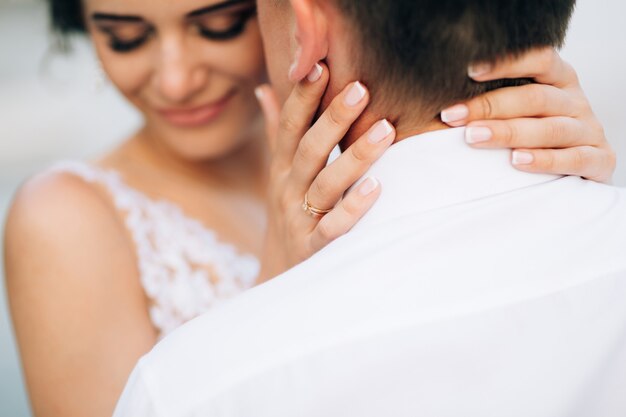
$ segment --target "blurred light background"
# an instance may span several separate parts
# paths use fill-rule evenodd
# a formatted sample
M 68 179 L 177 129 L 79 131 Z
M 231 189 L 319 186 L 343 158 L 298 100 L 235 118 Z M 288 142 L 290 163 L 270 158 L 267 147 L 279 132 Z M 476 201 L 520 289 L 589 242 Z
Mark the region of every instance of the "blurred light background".
M 3 222 L 11 196 L 25 178 L 56 160 L 89 157 L 109 148 L 139 125 L 139 116 L 108 86 L 98 86 L 98 74 L 93 53 L 86 42 L 78 42 L 70 55 L 55 53 L 51 48 L 44 0 L 0 0 L 0 217 Z M 605 125 L 608 136 L 618 152 L 619 164 L 615 179 L 616 184 L 626 187 L 626 63 L 626 26 L 623 22 L 626 4 L 619 0 L 580 0 L 563 56 L 575 66 L 596 112 Z M 4 285 L 0 285 L 0 417 L 22 417 L 30 415 L 7 310 Z

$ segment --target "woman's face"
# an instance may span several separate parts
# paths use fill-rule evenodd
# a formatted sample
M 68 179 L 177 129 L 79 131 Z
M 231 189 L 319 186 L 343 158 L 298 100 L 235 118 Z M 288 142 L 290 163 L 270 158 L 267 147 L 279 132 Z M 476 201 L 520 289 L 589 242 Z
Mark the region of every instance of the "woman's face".
M 254 0 L 83 0 L 88 29 L 108 77 L 119 89 L 145 116 L 147 132 L 167 146 L 170 150 L 187 159 L 198 160 L 219 158 L 236 149 L 257 134 L 261 114 L 254 96 L 254 88 L 265 79 L 262 45 L 257 25 Z

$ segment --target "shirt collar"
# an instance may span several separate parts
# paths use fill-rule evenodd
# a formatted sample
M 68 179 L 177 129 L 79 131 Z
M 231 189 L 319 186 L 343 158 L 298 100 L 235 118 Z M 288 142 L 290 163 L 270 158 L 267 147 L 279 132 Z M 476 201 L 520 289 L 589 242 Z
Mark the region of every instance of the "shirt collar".
M 511 150 L 483 150 L 471 148 L 464 140 L 465 128 L 456 128 L 431 132 L 411 137 L 392 145 L 359 182 L 370 176 L 378 179 L 382 186 L 382 193 L 379 199 L 369 212 L 363 217 L 353 230 L 370 228 L 382 223 L 402 217 L 468 202 L 555 180 L 559 176 L 524 173 L 513 168 L 510 162 Z

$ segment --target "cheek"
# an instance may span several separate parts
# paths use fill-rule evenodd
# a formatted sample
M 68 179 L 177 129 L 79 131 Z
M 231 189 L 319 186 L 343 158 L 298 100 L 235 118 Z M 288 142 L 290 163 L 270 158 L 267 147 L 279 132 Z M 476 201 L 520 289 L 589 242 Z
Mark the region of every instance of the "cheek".
M 245 32 L 237 38 L 226 42 L 213 42 L 197 37 L 190 43 L 187 52 L 196 56 L 194 65 L 204 69 L 207 75 L 207 82 L 206 86 L 208 89 L 217 88 L 222 84 L 235 84 L 242 89 L 250 90 L 267 81 L 267 70 L 265 66 L 265 56 L 263 52 L 263 46 L 256 21 L 249 23 Z
M 283 19 L 279 20 L 279 16 L 275 16 L 265 15 L 260 17 L 261 28 L 263 35 L 264 46 L 269 78 L 273 86 L 277 92 L 281 100 L 285 99 L 292 89 L 292 85 L 288 77 L 290 67 L 292 63 L 292 53 L 295 48 L 291 41 L 290 31 L 288 22 Z M 285 22 L 277 25 L 277 21 Z
M 280 101 L 284 102 L 292 91 L 294 86 L 292 82 L 289 79 L 289 68 L 291 64 L 287 50 L 281 50 L 277 48 L 267 53 L 266 57 L 268 64 L 268 74 L 272 85 Z
M 254 88 L 258 85 L 266 80 L 267 74 L 262 43 L 257 22 L 251 22 L 248 27 L 245 33 L 239 38 L 230 42 L 222 43 L 213 43 L 202 41 L 202 49 L 205 59 L 205 65 L 209 70 L 218 72 L 228 77 L 235 78 L 241 84 L 245 84 L 246 87 Z
M 129 98 L 140 93 L 141 90 L 148 84 L 151 71 L 151 64 L 149 54 L 140 52 L 135 52 L 128 54 L 121 54 L 113 52 L 108 46 L 106 41 L 97 36 L 93 37 L 94 43 L 98 57 L 106 74 L 109 79 L 121 93 Z

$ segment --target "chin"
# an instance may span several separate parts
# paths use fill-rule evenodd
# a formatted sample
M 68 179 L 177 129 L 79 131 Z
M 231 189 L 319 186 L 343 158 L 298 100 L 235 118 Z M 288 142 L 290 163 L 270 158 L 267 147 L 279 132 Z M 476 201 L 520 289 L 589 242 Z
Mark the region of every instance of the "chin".
M 187 160 L 195 162 L 208 161 L 213 161 L 225 158 L 235 153 L 246 146 L 257 140 L 263 140 L 260 135 L 253 135 L 250 131 L 228 132 L 221 129 L 194 129 L 193 131 L 173 132 L 166 141 L 169 148 L 181 158 Z
M 181 159 L 197 162 L 206 161 L 213 161 L 228 157 L 257 140 L 263 140 L 261 116 L 257 108 L 252 109 L 244 109 L 239 113 L 230 111 L 222 116 L 221 120 L 217 120 L 205 126 L 186 127 L 182 128 L 168 123 L 162 120 L 153 120 L 154 132 L 158 132 L 164 145 Z

